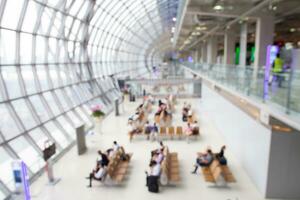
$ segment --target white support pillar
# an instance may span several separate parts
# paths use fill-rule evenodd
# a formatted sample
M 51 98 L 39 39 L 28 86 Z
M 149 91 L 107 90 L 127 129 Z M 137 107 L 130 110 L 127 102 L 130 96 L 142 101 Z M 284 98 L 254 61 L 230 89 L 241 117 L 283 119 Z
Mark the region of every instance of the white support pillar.
M 259 67 L 260 67 L 264 66 L 266 62 L 267 46 L 273 44 L 274 32 L 274 15 L 271 13 L 267 14 L 269 15 L 260 16 L 257 21 L 256 26 L 255 46 L 255 50 L 254 71 L 254 75 L 256 75 Z
M 235 45 L 236 37 L 233 31 L 231 30 L 227 30 L 224 37 L 224 57 L 223 64 L 226 65 L 231 65 L 235 64 L 234 56 L 235 50 Z
M 207 48 L 207 63 L 210 64 L 215 64 L 216 62 L 218 47 L 217 38 L 213 36 L 209 38 Z
M 247 50 L 247 38 L 248 30 L 247 23 L 243 23 L 241 26 L 240 39 L 240 50 L 239 65 L 242 66 L 246 66 Z
M 205 42 L 203 42 L 201 46 L 201 63 L 206 63 L 207 61 L 207 43 Z

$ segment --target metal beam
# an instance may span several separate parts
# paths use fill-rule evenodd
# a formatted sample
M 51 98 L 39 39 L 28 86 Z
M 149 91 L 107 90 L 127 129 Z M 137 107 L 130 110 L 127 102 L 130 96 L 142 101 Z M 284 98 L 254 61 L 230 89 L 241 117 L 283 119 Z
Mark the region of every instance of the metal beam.
M 208 12 L 199 11 L 196 9 L 189 9 L 187 12 L 187 14 L 192 15 L 208 16 L 216 17 L 229 18 L 236 18 L 240 16 L 238 15 L 226 14 L 222 13 Z M 249 17 L 249 19 L 258 19 L 255 17 Z

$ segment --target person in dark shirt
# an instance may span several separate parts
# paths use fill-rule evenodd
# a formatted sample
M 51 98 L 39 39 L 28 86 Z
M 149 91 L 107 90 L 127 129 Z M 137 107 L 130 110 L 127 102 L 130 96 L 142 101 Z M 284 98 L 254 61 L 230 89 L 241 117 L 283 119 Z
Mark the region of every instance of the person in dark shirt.
M 227 163 L 227 158 L 226 160 L 224 153 L 226 148 L 225 144 L 223 147 L 222 145 L 220 152 L 216 154 L 216 159 L 218 160 L 221 165 L 226 165 Z
M 102 153 L 100 150 L 98 151 L 99 157 L 98 162 L 99 164 L 104 166 L 108 166 L 109 162 L 109 160 L 106 154 Z

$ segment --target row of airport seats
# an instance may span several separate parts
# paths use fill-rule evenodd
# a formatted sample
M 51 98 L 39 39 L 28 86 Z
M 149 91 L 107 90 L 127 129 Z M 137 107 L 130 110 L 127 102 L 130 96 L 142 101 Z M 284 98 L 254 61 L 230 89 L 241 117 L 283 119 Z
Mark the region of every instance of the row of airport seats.
M 175 184 L 179 183 L 180 179 L 180 172 L 179 165 L 178 154 L 175 152 L 169 152 L 169 151 L 168 147 L 165 147 L 164 152 L 164 159 L 161 164 L 161 174 L 160 181 L 161 185 L 174 184 Z
M 110 160 L 107 170 L 107 174 L 108 178 L 114 182 L 119 184 L 124 180 L 125 176 L 128 172 L 129 167 L 129 163 L 133 154 L 134 153 L 129 153 L 125 154 L 123 147 L 120 147 L 118 151 L 115 154 Z M 121 156 L 125 156 L 124 158 Z M 127 159 L 124 159 L 125 158 Z
M 210 166 L 206 167 L 202 167 L 202 173 L 205 181 L 207 182 L 216 183 L 222 178 L 227 183 L 231 183 L 236 182 L 236 181 L 230 169 L 229 169 L 228 165 L 221 165 L 217 159 L 214 159 Z
M 169 126 L 171 127 L 160 127 L 159 130 L 158 137 L 159 139 L 157 140 L 167 140 L 180 139 L 184 139 L 187 137 L 188 137 L 184 132 L 182 126 L 176 126 L 178 127 L 173 126 Z M 200 135 L 199 127 L 195 127 L 192 137 L 195 139 L 197 139 Z M 144 132 L 146 131 L 142 129 L 141 130 L 139 134 L 135 134 L 134 137 L 141 137 L 146 138 L 150 135 L 148 135 Z

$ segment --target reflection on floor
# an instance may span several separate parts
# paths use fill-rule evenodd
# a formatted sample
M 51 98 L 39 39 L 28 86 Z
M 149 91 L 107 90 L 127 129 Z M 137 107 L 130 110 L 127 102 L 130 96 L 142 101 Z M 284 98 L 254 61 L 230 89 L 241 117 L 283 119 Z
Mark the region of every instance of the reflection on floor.
M 180 111 L 184 101 L 191 102 L 193 107 L 197 110 L 197 114 L 200 123 L 201 135 L 199 139 L 189 144 L 185 141 L 166 141 L 165 144 L 169 146 L 170 150 L 178 152 L 182 180 L 179 186 L 161 187 L 161 192 L 158 194 L 149 193 L 145 185 L 145 176 L 144 172 L 147 168 L 151 150 L 157 147 L 159 143 L 142 140 L 135 140 L 131 143 L 129 143 L 126 127 L 128 116 L 132 114 L 134 110 L 141 101 L 141 99 L 134 103 L 126 102 L 125 110 L 119 117 L 115 117 L 114 114 L 109 115 L 103 122 L 103 134 L 96 134 L 88 136 L 87 141 L 89 150 L 85 155 L 77 156 L 75 147 L 69 152 L 55 166 L 55 176 L 62 179 L 55 187 L 47 186 L 47 180 L 45 174 L 32 185 L 32 191 L 33 199 L 46 200 L 93 200 L 100 199 L 113 200 L 126 199 L 130 200 L 151 199 L 183 199 L 187 200 L 192 199 L 219 200 L 259 200 L 264 199 L 250 180 L 231 152 L 229 146 L 226 154 L 228 158 L 230 167 L 237 179 L 237 183 L 231 184 L 226 187 L 217 187 L 212 184 L 205 182 L 200 172 L 196 175 L 191 174 L 192 167 L 195 160 L 196 152 L 203 150 L 209 145 L 213 150 L 217 151 L 224 142 L 214 124 L 213 117 L 217 112 L 208 100 L 214 94 L 205 87 L 203 99 L 196 99 L 180 100 L 174 120 L 174 125 L 182 125 L 180 118 Z M 134 152 L 129 173 L 124 183 L 118 187 L 111 187 L 95 182 L 93 188 L 87 188 L 88 181 L 85 178 L 94 166 L 96 159 L 96 152 L 99 148 L 104 150 L 112 146 L 112 140 L 116 140 L 125 147 L 127 151 Z M 223 98 L 215 96 L 214 98 Z

